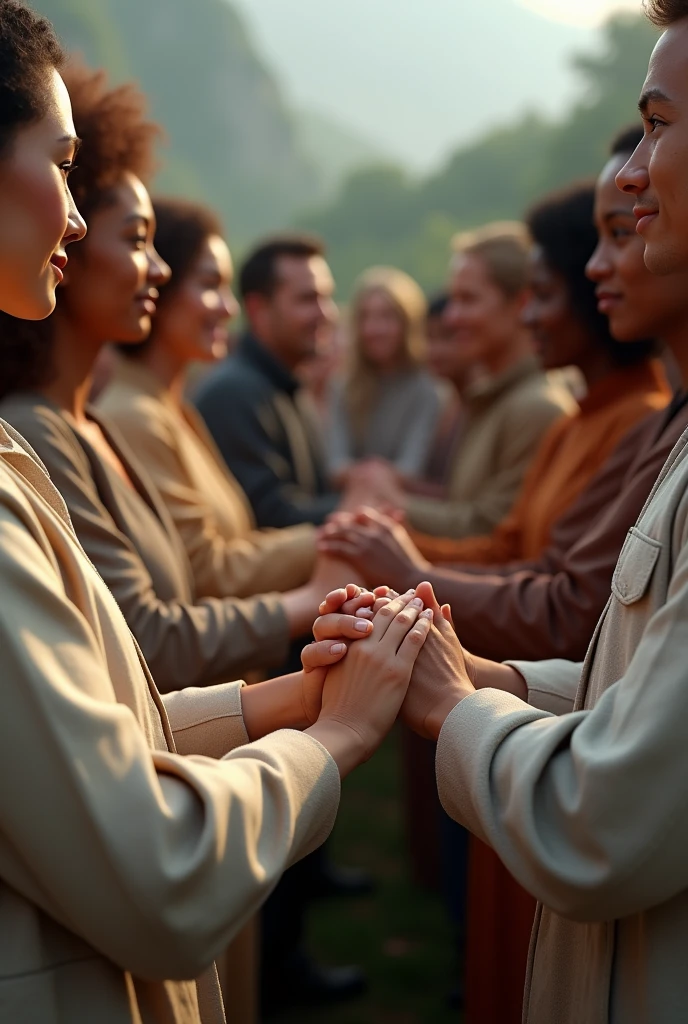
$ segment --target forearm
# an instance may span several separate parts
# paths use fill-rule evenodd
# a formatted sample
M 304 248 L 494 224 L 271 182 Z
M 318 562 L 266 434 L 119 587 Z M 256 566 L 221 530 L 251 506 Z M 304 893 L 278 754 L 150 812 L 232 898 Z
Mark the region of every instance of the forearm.
M 305 730 L 309 724 L 303 703 L 302 671 L 242 688 L 241 693 L 242 712 L 245 727 L 251 743 L 273 732 L 283 729 Z
M 470 655 L 474 673 L 472 682 L 476 689 L 482 689 L 491 688 L 510 693 L 528 703 L 528 690 L 524 678 L 516 669 L 509 665 Z

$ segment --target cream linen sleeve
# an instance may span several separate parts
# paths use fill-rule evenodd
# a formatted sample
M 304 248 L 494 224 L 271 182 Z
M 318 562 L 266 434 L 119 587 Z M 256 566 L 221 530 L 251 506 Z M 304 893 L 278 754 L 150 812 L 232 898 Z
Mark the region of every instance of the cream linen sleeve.
M 519 672 L 526 684 L 528 693 L 528 703 L 531 707 L 557 715 L 567 714 L 573 710 L 583 667 L 583 663 L 568 662 L 559 658 L 538 662 L 509 661 L 505 662 Z
M 440 796 L 448 813 L 490 844 L 517 879 L 542 902 L 560 915 L 583 921 L 619 919 L 660 904 L 688 888 L 688 759 L 685 754 L 688 701 L 685 654 L 688 649 L 688 546 L 684 536 L 666 603 L 651 617 L 624 676 L 609 687 L 593 709 L 557 717 L 538 712 L 511 695 L 486 689 L 462 701 L 446 720 L 438 744 L 437 773 Z
M 211 757 L 220 758 L 236 748 L 250 742 L 244 723 L 241 695 L 241 690 L 245 683 L 241 680 L 202 688 L 192 687 L 162 695 L 162 699 L 170 722 L 178 752 L 182 754 L 199 754 Z
M 4 714 L 0 718 L 0 821 L 0 875 L 5 883 L 122 968 L 148 980 L 197 978 L 224 949 L 268 895 L 287 866 L 319 845 L 330 832 L 339 802 L 339 776 L 334 762 L 321 745 L 307 735 L 286 730 L 232 752 L 221 760 L 151 750 L 140 723 L 150 716 L 147 685 L 127 629 L 110 600 L 95 576 L 91 595 L 81 586 L 77 593 L 100 623 L 96 631 L 65 593 L 63 578 L 39 528 L 9 501 L 0 506 L 0 639 Z M 110 675 L 116 662 L 120 691 L 131 691 L 136 712 L 116 699 Z

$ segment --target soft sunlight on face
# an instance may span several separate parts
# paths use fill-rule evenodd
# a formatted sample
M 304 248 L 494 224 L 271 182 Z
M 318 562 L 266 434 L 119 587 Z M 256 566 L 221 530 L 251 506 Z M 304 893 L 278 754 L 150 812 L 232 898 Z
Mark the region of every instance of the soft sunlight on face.
M 516 0 L 518 5 L 526 8 L 550 20 L 579 27 L 596 27 L 603 23 L 611 14 L 621 11 L 639 13 L 640 7 L 640 0 L 573 0 Z

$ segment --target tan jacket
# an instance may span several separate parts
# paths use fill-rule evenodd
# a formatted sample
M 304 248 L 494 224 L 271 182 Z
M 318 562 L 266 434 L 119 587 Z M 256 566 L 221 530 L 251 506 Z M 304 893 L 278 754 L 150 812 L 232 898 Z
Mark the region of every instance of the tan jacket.
M 515 501 L 532 458 L 549 428 L 564 412 L 573 412 L 576 407 L 574 400 L 561 389 L 551 386 L 534 357 L 527 357 L 501 375 L 480 383 L 464 395 L 465 420 L 450 464 L 447 500 L 410 496 L 406 504 L 407 518 L 413 528 L 424 533 L 442 537 L 463 537 L 490 533 L 507 515 Z
M 115 377 L 99 400 L 99 408 L 117 427 L 152 479 L 183 541 L 193 573 L 196 592 L 205 596 L 230 596 L 247 597 L 264 592 L 289 590 L 306 583 L 315 565 L 315 530 L 309 523 L 280 530 L 257 530 L 249 501 L 221 457 L 199 414 L 187 404 L 182 412 L 158 378 L 137 361 L 118 356 Z
M 252 670 L 284 662 L 289 648 L 289 625 L 278 593 L 246 600 L 209 598 L 196 592 L 190 566 L 180 538 L 150 479 L 116 431 L 99 418 L 99 422 L 136 488 L 130 488 L 78 430 L 71 418 L 38 394 L 16 394 L 0 403 L 0 413 L 26 438 L 47 467 L 53 481 L 67 503 L 77 536 L 114 596 L 138 642 L 160 690 L 220 682 Z
M 614 573 L 612 593 L 593 638 L 584 667 L 561 661 L 517 665 L 528 683 L 530 706 L 507 694 L 487 689 L 463 701 L 447 719 L 438 744 L 437 766 L 440 794 L 448 812 L 493 846 L 513 875 L 542 902 L 536 916 L 524 1010 L 527 1024 L 684 1024 L 688 1016 L 688 976 L 685 953 L 688 943 L 688 760 L 686 753 L 688 710 L 688 430 L 673 451 L 635 527 L 630 530 Z
M 318 743 L 306 735 L 284 730 L 246 747 L 238 683 L 159 696 L 116 603 L 75 538 L 64 502 L 28 448 L 0 422 L 0 648 L 2 652 L 3 713 L 0 719 L 0 935 L 0 1021 L 14 1024 L 221 1024 L 224 1018 L 212 962 L 269 893 L 286 866 L 316 847 L 329 833 L 338 805 L 339 777 L 333 761 Z

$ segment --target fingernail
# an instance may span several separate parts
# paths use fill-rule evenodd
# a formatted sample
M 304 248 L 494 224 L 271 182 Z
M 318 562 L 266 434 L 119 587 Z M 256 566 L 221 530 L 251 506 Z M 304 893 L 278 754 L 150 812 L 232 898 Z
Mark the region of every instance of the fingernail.
M 403 595 L 401 596 L 409 596 L 415 594 L 415 590 L 414 589 L 410 589 Z
M 414 598 L 410 603 L 410 607 L 423 608 L 423 604 L 422 600 L 418 598 Z
M 369 620 L 361 619 L 357 619 L 355 622 L 355 629 L 362 632 L 368 632 L 372 628 L 372 624 Z
M 428 608 L 421 612 L 420 618 L 421 617 L 427 618 L 432 620 L 434 616 L 433 614 L 433 610 L 429 608 Z
M 343 653 L 346 649 L 346 645 L 342 643 L 338 643 L 331 646 L 330 651 L 331 655 L 337 655 Z

